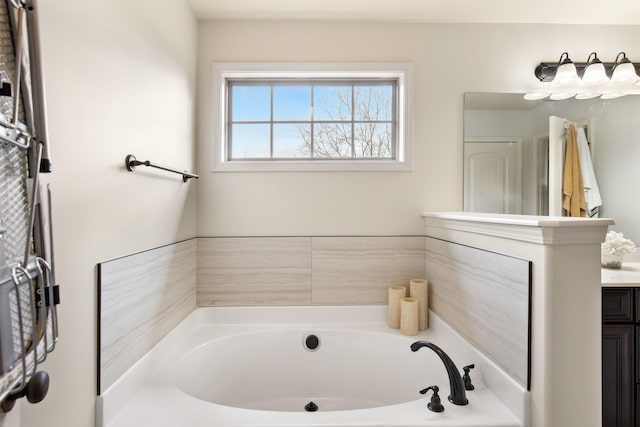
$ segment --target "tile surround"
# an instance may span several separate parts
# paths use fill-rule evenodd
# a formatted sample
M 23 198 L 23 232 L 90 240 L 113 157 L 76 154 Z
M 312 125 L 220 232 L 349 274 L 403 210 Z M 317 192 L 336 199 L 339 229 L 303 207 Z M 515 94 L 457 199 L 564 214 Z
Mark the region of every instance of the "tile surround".
M 100 264 L 101 303 L 100 324 L 100 390 L 104 390 L 196 306 L 321 305 L 348 305 L 387 304 L 387 285 L 408 284 L 410 279 L 424 277 L 431 282 L 430 307 L 454 328 L 495 361 L 522 384 L 526 385 L 528 377 L 528 346 L 529 262 L 436 239 L 421 236 L 335 237 L 228 237 L 198 238 Z
M 313 237 L 312 254 L 313 263 L 312 274 L 312 304 L 323 305 L 344 305 L 387 304 L 387 287 L 394 284 L 403 284 L 409 286 L 409 279 L 422 278 L 424 274 L 424 238 L 412 236 L 392 237 Z
M 240 237 L 238 238 L 198 238 L 197 280 L 198 284 L 197 297 L 198 306 L 244 306 L 267 305 L 308 305 L 311 301 L 311 237 Z
M 425 244 L 425 274 L 430 283 L 430 308 L 461 334 L 491 358 L 522 385 L 527 387 L 529 372 L 529 304 L 531 263 L 525 260 L 454 243 L 427 237 Z
M 392 284 L 408 283 L 410 279 L 424 275 L 424 237 L 404 236 L 387 237 L 257 237 L 235 238 L 198 238 L 198 306 L 302 305 L 348 305 L 385 304 L 387 299 L 386 287 Z
M 99 367 L 98 394 L 105 390 L 143 355 L 149 350 L 196 307 L 196 239 L 185 241 L 98 264 L 99 299 Z

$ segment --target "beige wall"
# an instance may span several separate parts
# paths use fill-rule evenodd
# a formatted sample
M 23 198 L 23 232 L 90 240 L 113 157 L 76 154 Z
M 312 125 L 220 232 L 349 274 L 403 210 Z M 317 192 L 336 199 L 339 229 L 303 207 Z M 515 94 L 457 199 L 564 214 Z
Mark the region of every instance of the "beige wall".
M 555 61 L 563 51 L 569 50 L 575 61 L 584 60 L 595 49 L 601 57 L 611 58 L 624 49 L 630 58 L 640 58 L 640 47 L 634 41 L 640 37 L 640 26 L 465 25 L 281 22 L 240 21 L 228 22 L 199 22 L 198 109 L 198 167 L 203 176 L 198 185 L 198 236 L 418 234 L 422 232 L 421 213 L 425 211 L 458 210 L 462 208 L 462 124 L 463 94 L 468 91 L 523 92 L 538 89 L 539 83 L 532 72 L 540 61 Z M 211 95 L 211 64 L 216 61 L 312 61 L 323 62 L 356 61 L 409 62 L 414 63 L 414 172 L 371 173 L 210 173 L 212 121 Z
M 96 263 L 195 236 L 195 188 L 194 183 L 184 184 L 179 176 L 140 170 L 130 174 L 124 168 L 124 158 L 128 153 L 163 164 L 184 168 L 194 168 L 194 111 L 196 40 L 196 23 L 189 9 L 180 1 L 164 1 L 161 8 L 154 0 L 58 0 L 40 2 L 40 18 L 53 172 L 47 179 L 52 186 L 57 278 L 61 285 L 62 303 L 59 308 L 60 342 L 43 367 L 51 378 L 49 396 L 37 406 L 22 402 L 22 426 L 93 427 L 96 389 Z

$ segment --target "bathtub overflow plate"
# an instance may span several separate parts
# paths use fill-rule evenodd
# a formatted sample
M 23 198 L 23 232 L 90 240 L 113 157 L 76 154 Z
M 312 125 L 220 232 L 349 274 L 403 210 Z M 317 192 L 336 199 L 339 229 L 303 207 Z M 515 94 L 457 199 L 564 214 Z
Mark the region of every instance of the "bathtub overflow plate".
M 305 348 L 310 351 L 316 351 L 320 345 L 320 341 L 318 337 L 314 334 L 310 334 L 305 338 L 304 345 Z

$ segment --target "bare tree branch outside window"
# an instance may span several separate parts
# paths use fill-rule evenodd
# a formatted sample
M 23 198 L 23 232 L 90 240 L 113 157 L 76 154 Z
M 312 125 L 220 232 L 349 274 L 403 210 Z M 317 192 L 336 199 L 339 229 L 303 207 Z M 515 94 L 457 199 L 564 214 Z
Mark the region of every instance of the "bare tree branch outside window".
M 233 110 L 230 126 L 232 130 L 232 158 L 277 159 L 391 159 L 395 157 L 394 140 L 394 125 L 396 121 L 393 98 L 395 94 L 394 83 L 338 83 L 279 86 L 275 83 L 266 82 L 258 85 L 246 86 L 235 86 L 231 103 Z
M 390 93 L 386 88 L 377 86 L 357 87 L 332 87 L 334 103 L 321 102 L 314 104 L 314 119 L 317 112 L 322 112 L 321 116 L 328 118 L 320 122 L 314 122 L 313 132 L 309 126 L 299 124 L 297 128 L 303 142 L 299 149 L 300 155 L 317 158 L 391 158 L 392 130 L 391 121 L 392 117 Z

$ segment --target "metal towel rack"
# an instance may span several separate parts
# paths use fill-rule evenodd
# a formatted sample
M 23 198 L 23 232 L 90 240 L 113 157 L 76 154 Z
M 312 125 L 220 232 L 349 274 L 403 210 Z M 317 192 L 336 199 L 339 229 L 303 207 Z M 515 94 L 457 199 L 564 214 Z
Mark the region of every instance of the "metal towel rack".
M 44 100 L 44 81 L 41 63 L 37 0 L 8 0 L 0 5 L 0 38 L 11 41 L 0 46 L 0 135 L 0 412 L 10 412 L 19 398 L 26 397 L 30 403 L 36 403 L 45 398 L 49 388 L 49 375 L 38 367 L 55 348 L 58 339 L 57 308 L 59 301 L 59 289 L 54 275 L 51 190 L 47 187 L 48 198 L 45 202 L 38 174 L 51 172 Z M 44 207 L 48 205 L 48 219 L 44 220 Z
M 190 172 L 178 170 L 147 161 L 140 161 L 136 159 L 134 155 L 128 154 L 125 159 L 125 163 L 127 170 L 131 172 L 134 171 L 136 166 L 144 166 L 156 168 L 170 172 L 182 175 L 183 182 L 188 182 L 189 179 L 193 178 L 198 179 L 199 175 Z

